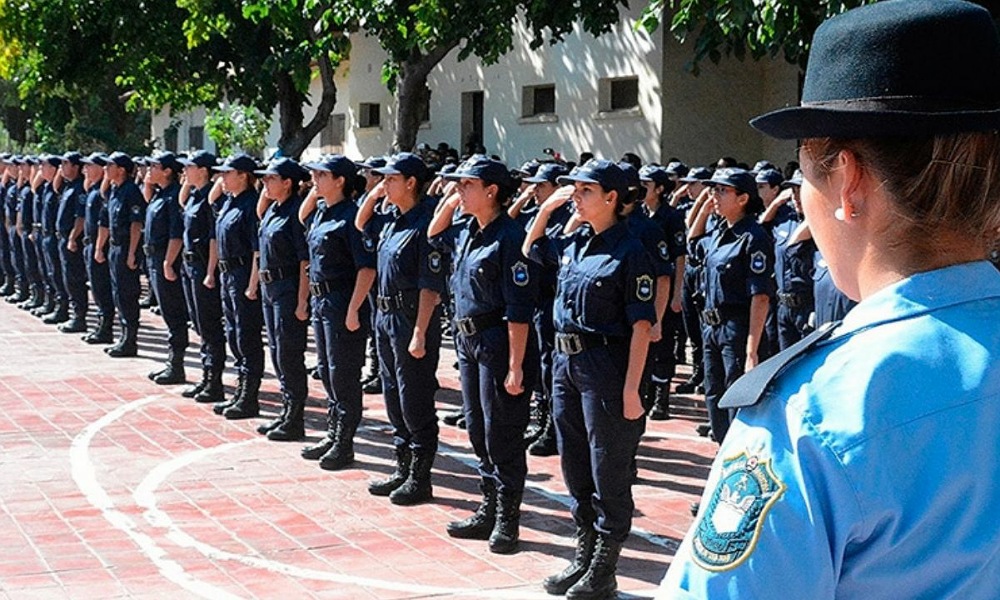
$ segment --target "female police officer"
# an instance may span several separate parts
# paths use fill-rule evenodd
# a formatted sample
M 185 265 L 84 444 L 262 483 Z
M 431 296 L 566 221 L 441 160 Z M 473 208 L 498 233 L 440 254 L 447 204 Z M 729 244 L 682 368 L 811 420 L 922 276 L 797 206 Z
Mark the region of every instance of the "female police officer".
M 217 414 L 238 406 L 240 415 L 256 416 L 259 409 L 258 394 L 264 367 L 263 345 L 261 334 L 263 315 L 258 292 L 259 278 L 256 256 L 259 247 L 257 205 L 258 198 L 254 183 L 253 171 L 257 168 L 256 161 L 246 154 L 237 154 L 227 158 L 221 166 L 213 167 L 213 171 L 222 173 L 223 197 L 215 202 L 222 201 L 222 206 L 217 212 L 216 235 L 221 281 L 220 290 L 229 346 L 234 355 L 239 378 L 236 391 L 230 400 L 214 405 Z M 257 430 L 265 434 L 282 422 L 278 419 Z
M 427 179 L 427 168 L 420 158 L 410 153 L 401 153 L 392 157 L 386 166 L 374 170 L 384 176 L 384 180 L 370 192 L 358 212 L 355 223 L 359 230 L 379 226 L 379 218 L 374 218 L 376 204 L 385 198 L 392 206 L 378 244 L 377 293 L 378 314 L 376 323 L 385 403 L 394 431 L 396 469 L 388 479 L 371 483 L 368 491 L 374 495 L 389 496 L 393 504 L 410 505 L 432 498 L 431 472 L 438 444 L 438 427 L 433 398 L 437 388 L 436 372 L 441 340 L 440 296 L 444 290 L 448 266 L 444 255 L 429 246 L 426 234 L 434 209 L 432 203 L 422 198 L 422 189 Z
M 353 226 L 358 207 L 353 200 L 355 190 L 362 182 L 354 162 L 340 155 L 334 155 L 304 166 L 311 171 L 314 187 L 300 207 L 299 219 L 308 229 L 307 238 L 310 260 L 310 291 L 313 297 L 312 317 L 318 359 L 317 368 L 328 397 L 328 425 L 326 438 L 318 444 L 301 450 L 305 459 L 320 461 L 320 467 L 327 470 L 343 469 L 354 462 L 353 438 L 362 418 L 362 390 L 361 371 L 365 361 L 365 344 L 370 332 L 370 307 L 367 297 L 375 278 L 376 257 L 374 243 Z
M 663 585 L 662 598 L 758 598 L 776 595 L 799 598 L 996 598 L 998 578 L 996 508 L 1000 501 L 1000 455 L 995 451 L 1000 409 L 1000 276 L 985 259 L 1000 222 L 996 191 L 1000 186 L 1000 39 L 988 10 L 959 0 L 914 0 L 876 3 L 829 19 L 815 33 L 800 105 L 754 119 L 753 126 L 775 137 L 800 140 L 805 218 L 838 286 L 860 302 L 839 326 L 822 329 L 760 367 L 728 393 L 724 405 L 742 408 L 713 467 L 698 520 L 679 550 Z
M 703 313 L 703 348 L 705 399 L 713 438 L 721 444 L 730 425 L 730 413 L 718 408 L 718 401 L 724 391 L 745 372 L 757 365 L 757 352 L 768 310 L 770 291 L 772 287 L 773 246 L 770 238 L 754 218 L 763 208 L 757 195 L 755 178 L 747 171 L 740 169 L 719 169 L 705 185 L 709 186 L 712 211 L 722 219 L 708 242 L 704 263 L 705 309 Z M 703 235 L 709 211 L 703 209 L 688 232 L 691 239 Z
M 576 527 L 576 557 L 565 570 L 544 580 L 545 591 L 574 598 L 605 598 L 616 589 L 615 571 L 621 547 L 630 530 L 634 505 L 631 494 L 632 464 L 644 425 L 639 390 L 648 349 L 649 331 L 656 319 L 654 305 L 655 287 L 653 265 L 641 242 L 630 235 L 628 226 L 618 215 L 628 193 L 628 181 L 621 167 L 607 160 L 591 160 L 558 182 L 575 184 L 575 189 L 562 188 L 541 206 L 523 247 L 533 260 L 541 262 L 545 253 L 558 252 L 561 265 L 554 316 L 557 334 L 554 367 L 553 407 L 564 479 L 572 499 L 571 509 Z M 587 224 L 557 245 L 543 236 L 549 216 L 572 196 L 578 218 Z
M 451 288 L 454 297 L 456 342 L 467 432 L 479 462 L 483 499 L 473 516 L 447 525 L 451 537 L 489 540 L 489 549 L 496 554 L 516 551 L 519 534 L 520 505 L 527 469 L 523 436 L 528 422 L 530 395 L 538 373 L 537 349 L 530 333 L 537 296 L 536 273 L 521 253 L 525 230 L 505 211 L 505 204 L 516 186 L 503 162 L 475 155 L 446 177 L 458 181 L 458 196 L 451 196 L 434 218 L 428 231 L 432 244 L 453 254 L 454 268 Z M 459 208 L 473 219 L 453 227 L 454 211 Z

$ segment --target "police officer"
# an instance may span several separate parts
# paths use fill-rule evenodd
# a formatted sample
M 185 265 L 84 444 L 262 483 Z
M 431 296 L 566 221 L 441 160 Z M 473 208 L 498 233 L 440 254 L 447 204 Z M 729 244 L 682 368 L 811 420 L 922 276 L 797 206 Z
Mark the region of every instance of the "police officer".
M 360 377 L 365 358 L 365 344 L 371 329 L 371 307 L 367 298 L 375 278 L 376 257 L 374 240 L 363 236 L 353 224 L 359 207 L 353 201 L 356 189 L 364 180 L 357 175 L 358 166 L 342 155 L 332 155 L 304 166 L 311 171 L 314 188 L 303 202 L 299 217 L 308 230 L 310 290 L 312 297 L 312 321 L 318 359 L 317 369 L 327 394 L 328 412 L 327 435 L 317 444 L 303 449 L 301 455 L 308 460 L 319 460 L 320 467 L 326 470 L 340 470 L 354 462 L 353 439 L 362 417 L 362 385 Z
M 180 188 L 178 180 L 183 167 L 172 152 L 162 152 L 150 157 L 144 187 L 144 194 L 148 202 L 144 234 L 147 275 L 168 332 L 168 358 L 164 369 L 150 373 L 149 378 L 159 385 L 170 385 L 182 383 L 186 380 L 184 357 L 189 341 L 187 322 L 188 316 L 181 279 L 181 253 L 183 245 L 184 223 L 183 215 L 178 199 Z
M 719 225 L 710 236 L 704 261 L 705 307 L 703 316 L 705 399 L 712 435 L 719 444 L 724 440 L 731 418 L 728 411 L 720 410 L 717 403 L 723 392 L 746 371 L 755 367 L 758 361 L 758 350 L 768 310 L 769 296 L 773 289 L 773 242 L 755 218 L 762 210 L 755 178 L 743 169 L 719 169 L 707 183 L 712 211 L 721 218 Z M 689 239 L 702 236 L 706 228 L 707 210 L 702 210 L 689 232 Z
M 16 227 L 23 251 L 25 277 L 29 290 L 29 296 L 17 305 L 24 310 L 33 310 L 41 306 L 44 302 L 44 294 L 43 279 L 39 267 L 37 249 L 34 241 L 36 236 L 34 224 L 34 190 L 32 184 L 33 179 L 36 174 L 37 158 L 30 156 L 25 156 L 20 164 L 18 190 L 17 223 Z
M 434 209 L 433 204 L 422 197 L 422 189 L 429 178 L 426 167 L 420 158 L 409 152 L 392 156 L 385 167 L 374 169 L 385 177 L 367 196 L 357 215 L 356 226 L 370 237 L 373 231 L 381 230 L 378 246 L 377 291 L 378 316 L 376 322 L 382 379 L 386 408 L 393 426 L 396 467 L 388 479 L 370 483 L 368 490 L 373 495 L 388 496 L 395 505 L 411 505 L 432 499 L 431 472 L 438 444 L 438 426 L 433 397 L 438 387 L 436 376 L 441 340 L 441 296 L 445 290 L 448 267 L 446 256 L 429 245 L 426 234 Z M 392 207 L 376 218 L 376 205 L 384 199 Z M 379 219 L 387 221 L 383 230 Z
M 758 598 L 778 595 L 797 598 L 996 598 L 1000 531 L 995 527 L 1000 459 L 995 451 L 1000 412 L 1000 277 L 985 259 L 1000 222 L 1000 209 L 992 195 L 1000 180 L 995 161 L 1000 148 L 1000 84 L 982 73 L 1000 72 L 1000 38 L 988 10 L 959 0 L 913 0 L 872 4 L 832 18 L 816 29 L 799 106 L 784 108 L 753 120 L 753 127 L 782 139 L 801 140 L 803 207 L 816 242 L 838 284 L 859 303 L 840 325 L 823 329 L 801 346 L 772 359 L 774 368 L 741 384 L 725 401 L 740 411 L 710 474 L 701 515 L 677 553 L 660 593 L 662 598 Z M 945 74 L 929 81 L 926 73 Z
M 520 508 L 527 468 L 523 436 L 529 418 L 530 398 L 538 372 L 537 351 L 531 325 L 537 300 L 537 271 L 521 253 L 525 229 L 507 214 L 505 207 L 516 186 L 503 162 L 475 155 L 446 177 L 457 182 L 457 196 L 451 196 L 435 216 L 428 233 L 433 245 L 453 254 L 454 269 L 451 284 L 455 305 L 455 336 L 467 432 L 479 462 L 482 501 L 472 517 L 448 524 L 447 531 L 453 538 L 488 539 L 490 552 L 505 554 L 516 551 L 519 537 Z M 452 223 L 457 208 L 472 218 L 454 227 Z
M 69 320 L 68 295 L 63 277 L 59 246 L 60 242 L 57 236 L 57 219 L 63 183 L 59 170 L 62 163 L 61 156 L 49 155 L 42 160 L 41 171 L 42 182 L 36 196 L 36 209 L 41 208 L 40 254 L 43 258 L 45 282 L 49 302 L 35 313 L 47 324 L 58 324 Z
M 606 598 L 617 588 L 615 573 L 621 548 L 630 530 L 634 505 L 631 494 L 632 464 L 645 423 L 639 390 L 645 363 L 650 329 L 656 320 L 654 272 L 648 255 L 640 241 L 634 238 L 618 213 L 629 193 L 626 175 L 617 164 L 604 160 L 591 160 L 558 181 L 576 186 L 556 192 L 541 207 L 523 248 L 531 259 L 544 263 L 543 254 L 555 252 L 561 265 L 554 315 L 557 334 L 554 373 L 553 403 L 563 475 L 572 500 L 571 509 L 576 527 L 576 555 L 568 568 L 544 581 L 546 592 L 576 598 Z M 550 215 L 572 197 L 578 218 L 587 225 L 557 244 L 542 237 Z
M 6 297 L 6 302 L 15 304 L 28 299 L 28 286 L 25 275 L 24 253 L 18 228 L 18 200 L 21 156 L 13 156 L 8 159 L 4 175 L 4 206 L 5 226 L 9 243 L 9 249 L 13 271 L 13 281 L 14 289 Z
M 299 183 L 309 175 L 297 162 L 288 158 L 279 158 L 272 161 L 266 169 L 254 172 L 263 178 L 264 188 L 257 210 L 261 218 L 259 249 L 259 271 L 263 311 L 272 361 L 280 382 L 284 419 L 266 435 L 274 441 L 294 441 L 304 437 L 304 410 L 308 392 L 308 379 L 304 361 L 309 313 L 309 281 L 308 276 L 309 256 L 304 227 L 298 216 L 302 200 L 298 193 Z M 237 413 L 239 417 L 256 416 L 258 407 L 244 402 L 227 409 L 223 415 Z
M 217 164 L 216 156 L 204 150 L 199 150 L 189 157 L 177 159 L 183 167 L 183 183 L 178 198 L 183 214 L 183 268 L 181 280 L 188 312 L 193 326 L 201 339 L 200 352 L 202 367 L 202 379 L 196 384 L 182 391 L 182 396 L 192 398 L 199 402 L 220 403 L 224 401 L 222 378 L 226 357 L 221 298 L 219 288 L 215 211 L 208 198 L 212 186 L 210 169 Z
M 108 156 L 105 172 L 105 177 L 110 186 L 109 195 L 102 214 L 95 254 L 95 259 L 99 262 L 109 261 L 114 300 L 122 330 L 118 343 L 104 350 L 112 357 L 136 356 L 139 321 L 139 297 L 140 293 L 139 266 L 143 259 L 141 240 L 146 205 L 142 193 L 132 178 L 133 162 L 129 156 L 121 152 L 115 152 Z M 103 249 L 109 241 L 110 247 L 105 257 Z
M 101 214 L 105 210 L 104 183 L 104 168 L 107 164 L 107 157 L 102 153 L 93 153 L 82 160 L 84 175 L 85 205 L 83 237 L 83 250 L 91 296 L 97 309 L 98 322 L 96 328 L 82 339 L 89 344 L 111 344 L 114 340 L 112 331 L 115 314 L 115 309 L 109 265 L 106 260 L 96 261 L 101 219 Z M 101 256 L 106 256 L 108 251 L 107 239 L 101 249 Z
M 264 368 L 264 357 L 262 336 L 263 314 L 259 293 L 259 277 L 257 257 L 259 245 L 259 220 L 257 212 L 258 195 L 255 188 L 254 172 L 257 168 L 256 160 L 245 154 L 239 153 L 227 158 L 222 165 L 211 168 L 215 172 L 221 173 L 223 196 L 214 202 L 221 202 L 221 208 L 217 209 L 216 235 L 221 281 L 220 291 L 229 347 L 235 357 L 238 381 L 234 395 L 230 399 L 214 405 L 213 410 L 220 415 L 229 408 L 239 406 L 239 411 L 255 416 L 259 409 L 258 395 Z M 280 425 L 284 416 L 284 410 L 278 418 L 258 427 L 257 431 L 263 435 Z
M 59 330 L 65 333 L 81 333 L 87 331 L 86 318 L 89 306 L 87 287 L 87 277 L 82 242 L 86 204 L 86 196 L 84 192 L 81 171 L 83 156 L 78 152 L 69 152 L 62 156 L 59 171 L 62 182 L 56 217 L 56 235 L 63 279 L 63 286 L 68 296 L 69 306 L 72 311 L 72 318 L 59 326 Z
M 704 307 L 704 294 L 701 283 L 703 271 L 704 247 L 699 242 L 699 238 L 694 238 L 688 241 L 687 255 L 683 277 L 682 304 L 682 316 L 687 339 L 691 346 L 692 374 L 687 380 L 677 385 L 676 390 L 679 393 L 703 392 L 703 347 L 701 314 Z M 705 181 L 711 178 L 712 171 L 702 167 L 698 167 L 689 170 L 687 174 L 678 179 L 678 187 L 671 199 L 671 204 L 685 214 L 685 222 L 688 230 L 699 213 L 695 206 L 698 199 L 708 200 L 702 196 Z
M 8 153 L 0 153 L 0 168 L 2 172 L 0 176 L 0 272 L 5 280 L 0 288 L 0 297 L 7 297 L 12 295 L 17 291 L 15 286 L 17 274 L 13 264 L 12 246 L 6 221 L 6 204 L 7 192 L 13 187 L 13 181 L 16 177 L 11 162 L 12 155 Z

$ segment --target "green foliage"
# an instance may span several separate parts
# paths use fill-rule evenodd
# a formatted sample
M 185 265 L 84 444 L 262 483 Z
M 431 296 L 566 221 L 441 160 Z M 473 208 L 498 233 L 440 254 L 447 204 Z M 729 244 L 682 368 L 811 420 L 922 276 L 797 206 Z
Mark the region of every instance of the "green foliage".
M 717 64 L 723 56 L 734 56 L 741 60 L 748 56 L 756 60 L 766 56 L 775 57 L 780 54 L 789 62 L 804 68 L 813 33 L 822 21 L 829 17 L 876 0 L 651 0 L 636 26 L 654 32 L 665 18 L 669 19 L 669 30 L 680 42 L 694 39 L 694 55 L 686 67 L 697 75 L 699 62 L 707 58 Z
M 205 132 L 215 143 L 217 147 L 217 153 L 221 156 L 229 155 L 241 150 L 249 154 L 260 157 L 266 145 L 266 137 L 271 125 L 271 119 L 257 108 L 233 104 L 210 112 L 205 121 Z

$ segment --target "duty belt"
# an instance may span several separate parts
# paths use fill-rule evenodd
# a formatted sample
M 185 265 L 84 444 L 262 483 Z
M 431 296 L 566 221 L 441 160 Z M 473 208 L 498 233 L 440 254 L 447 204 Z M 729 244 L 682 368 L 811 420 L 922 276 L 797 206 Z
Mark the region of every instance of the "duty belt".
M 625 342 L 625 338 L 618 336 L 608 336 L 597 334 L 571 333 L 562 333 L 556 332 L 555 347 L 556 351 L 570 356 L 579 354 L 590 349 L 605 346 L 610 346 L 616 344 Z
M 795 293 L 786 293 L 778 292 L 777 295 L 778 302 L 792 308 L 797 308 L 804 305 L 807 298 L 805 294 Z
M 183 251 L 182 255 L 183 257 L 183 261 L 188 264 L 199 263 L 205 262 L 200 253 L 189 251 Z
M 259 271 L 260 279 L 263 283 L 268 284 L 287 279 L 291 279 L 298 276 L 298 271 L 293 268 L 286 267 L 284 268 L 277 268 L 261 270 Z
M 156 250 L 157 250 L 156 246 L 151 244 L 147 244 L 142 246 L 144 253 L 148 256 L 154 256 L 157 254 Z
M 749 307 L 737 306 L 725 307 L 706 309 L 701 313 L 703 322 L 711 326 L 718 326 L 727 321 L 746 320 L 749 318 Z
M 375 300 L 376 306 L 381 312 L 392 312 L 409 308 L 406 298 L 407 294 L 403 292 L 398 292 L 394 295 L 390 296 L 377 296 Z M 413 295 L 412 291 L 409 295 Z
M 82 242 L 84 245 L 88 245 L 91 244 L 92 240 L 90 237 L 86 236 L 82 238 Z
M 468 337 L 497 326 L 503 324 L 504 320 L 504 315 L 503 311 L 496 311 L 489 313 L 472 317 L 455 319 L 455 326 L 459 333 Z
M 309 287 L 310 294 L 315 297 L 320 297 L 333 291 L 336 287 L 329 281 L 324 281 L 322 282 L 310 282 Z
M 225 273 L 236 268 L 249 264 L 249 258 L 244 256 L 245 257 L 240 257 L 223 259 L 219 259 L 219 267 L 221 272 Z

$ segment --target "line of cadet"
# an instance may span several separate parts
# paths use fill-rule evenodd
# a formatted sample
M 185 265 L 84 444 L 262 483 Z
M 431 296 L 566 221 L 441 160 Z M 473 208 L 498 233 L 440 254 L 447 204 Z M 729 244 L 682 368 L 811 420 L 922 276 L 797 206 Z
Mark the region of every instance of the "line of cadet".
M 463 397 L 462 421 L 479 462 L 481 504 L 469 518 L 447 525 L 453 537 L 486 540 L 493 553 L 516 552 L 528 444 L 535 455 L 560 454 L 576 529 L 576 553 L 568 568 L 544 581 L 545 590 L 572 598 L 602 598 L 614 595 L 617 558 L 631 526 L 635 457 L 646 419 L 669 419 L 671 383 L 690 346 L 694 373 L 673 391 L 704 392 L 709 421 L 698 430 L 722 443 L 731 417 L 715 405 L 727 387 L 747 369 L 849 309 L 849 301 L 834 288 L 801 215 L 799 172 L 785 176 L 764 160 L 749 171 L 724 158 L 715 168 L 689 168 L 680 162 L 646 166 L 631 152 L 617 162 L 581 157 L 582 165 L 531 161 L 514 170 L 481 154 L 431 170 L 418 155 L 406 153 L 356 163 L 336 154 L 304 165 L 282 157 L 262 166 L 242 153 L 221 162 L 204 150 L 187 156 L 164 152 L 145 159 L 122 154 L 0 156 L 5 227 L 0 232 L 1 295 L 67 333 L 85 333 L 84 342 L 105 345 L 111 357 L 136 356 L 142 271 L 168 330 L 169 355 L 164 367 L 148 375 L 156 384 L 182 384 L 189 327 L 199 334 L 202 380 L 181 392 L 231 420 L 257 417 L 266 339 L 283 398 L 281 414 L 257 430 L 277 442 L 303 439 L 308 376 L 304 357 L 310 321 L 319 357 L 314 376 L 321 380 L 328 400 L 328 434 L 301 454 L 331 471 L 354 463 L 353 439 L 361 420 L 362 384 L 381 387 L 393 432 L 395 471 L 368 490 L 402 506 L 432 499 L 431 472 L 439 440 L 434 398 L 441 338 L 449 329 L 455 343 Z M 228 346 L 236 364 L 237 386 L 228 398 L 222 383 Z M 89 300 L 98 309 L 96 326 L 87 332 Z

